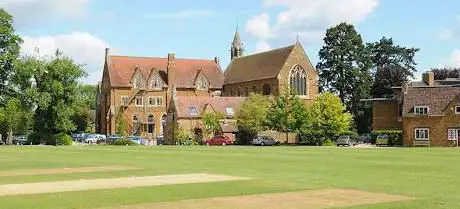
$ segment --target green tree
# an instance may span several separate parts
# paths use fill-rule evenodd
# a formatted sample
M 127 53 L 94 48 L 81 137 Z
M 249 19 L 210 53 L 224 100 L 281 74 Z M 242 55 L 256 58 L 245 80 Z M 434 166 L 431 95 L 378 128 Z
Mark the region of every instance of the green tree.
M 12 137 L 14 133 L 27 131 L 28 126 L 30 119 L 31 114 L 22 108 L 20 100 L 16 98 L 12 98 L 7 101 L 6 107 L 0 108 L 0 121 L 6 130 L 8 135 L 7 140 L 7 144 L 12 144 Z
M 35 110 L 33 126 L 34 135 L 46 139 L 48 144 L 54 144 L 53 135 L 63 132 L 67 133 L 76 129 L 76 126 L 72 119 L 79 104 L 77 95 L 78 85 L 78 80 L 86 75 L 82 65 L 77 64 L 71 59 L 64 56 L 57 50 L 55 56 L 47 59 L 35 56 L 28 56 L 24 57 L 18 62 L 17 67 L 18 74 L 16 79 L 20 89 L 23 89 L 24 97 L 33 104 Z
M 383 37 L 380 41 L 368 44 L 368 46 L 373 64 L 376 69 L 374 83 L 372 90 L 374 98 L 382 98 L 391 97 L 393 94 L 391 87 L 397 86 L 401 86 L 411 78 L 414 78 L 414 74 L 416 71 L 416 64 L 414 58 L 415 55 L 420 49 L 403 47 L 394 44 L 392 39 L 390 38 Z
M 314 104 L 308 109 L 308 123 L 304 123 L 304 125 L 302 128 L 302 134 L 308 135 L 312 138 L 327 140 L 327 139 L 332 140 L 336 136 L 343 134 L 349 133 L 350 131 L 352 121 L 352 117 L 350 113 L 346 112 L 346 107 L 341 101 L 339 97 L 331 93 L 327 92 L 319 95 L 316 100 Z
M 249 136 L 257 135 L 261 131 L 267 130 L 266 124 L 267 126 L 267 114 L 271 104 L 270 99 L 267 97 L 259 94 L 251 93 L 247 99 L 242 103 L 239 110 L 236 114 L 236 117 L 239 130 L 248 132 Z
M 121 136 L 127 136 L 127 122 L 124 116 L 121 113 L 117 115 L 116 120 L 116 134 L 120 135 Z
M 202 123 L 204 127 L 204 132 L 205 136 L 211 136 L 215 134 L 220 131 L 220 126 L 219 121 L 225 118 L 224 114 L 219 112 L 205 112 L 202 116 Z
M 308 116 L 307 109 L 304 103 L 300 100 L 298 96 L 294 94 L 284 94 L 281 96 L 277 97 L 271 106 L 268 111 L 267 118 L 267 127 L 273 130 L 286 133 L 286 139 L 287 141 L 289 132 L 299 133 L 304 125 L 308 120 Z
M 364 44 L 361 37 L 356 31 L 353 25 L 342 23 L 327 30 L 324 40 L 325 44 L 319 52 L 320 61 L 317 65 L 320 77 L 320 89 L 323 91 L 329 91 L 337 94 L 342 102 L 352 114 L 357 127 L 364 126 L 360 122 L 362 121 L 361 117 L 370 118 L 365 113 L 366 108 L 364 103 L 359 100 L 365 98 L 369 98 L 373 80 L 370 71 L 372 64 L 367 47 Z
M 96 108 L 96 101 L 97 87 L 96 85 L 80 84 L 79 83 L 77 90 L 77 98 L 82 101 L 84 105 L 88 106 L 88 109 L 93 110 L 97 109 Z
M 22 40 L 15 32 L 13 24 L 13 17 L 2 8 L 0 8 L 0 105 L 5 106 L 9 96 L 14 96 L 14 90 L 10 84 L 10 78 L 14 70 L 14 63 L 17 59 L 19 55 L 20 47 Z
M 441 68 L 431 68 L 430 71 L 434 73 L 434 79 L 437 80 L 443 80 L 447 78 L 459 78 L 460 76 L 459 71 L 460 73 L 460 68 L 448 67 L 445 67 Z

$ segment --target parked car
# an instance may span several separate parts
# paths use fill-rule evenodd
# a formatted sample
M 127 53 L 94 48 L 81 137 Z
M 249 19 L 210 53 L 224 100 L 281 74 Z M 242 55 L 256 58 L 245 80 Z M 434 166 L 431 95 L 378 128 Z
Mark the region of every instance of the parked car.
M 80 142 L 84 140 L 86 138 L 86 134 L 84 133 L 75 133 L 71 134 L 71 135 L 74 141 Z
M 19 145 L 23 145 L 27 144 L 27 142 L 28 140 L 26 135 L 16 135 L 18 136 L 14 136 L 12 142 L 14 144 Z
M 266 145 L 271 146 L 275 144 L 276 144 L 276 140 L 273 138 L 269 136 L 257 136 L 253 138 L 251 144 L 253 145 L 257 145 L 264 146 Z
M 91 144 L 95 144 L 101 141 L 105 141 L 106 140 L 106 136 L 98 134 L 89 134 L 89 136 L 88 134 L 84 140 L 85 143 Z
M 233 142 L 228 136 L 222 135 L 218 135 L 209 139 L 205 142 L 207 146 L 212 145 L 221 145 L 226 146 L 224 145 L 229 145 L 233 144 Z
M 124 138 L 122 136 L 118 135 L 110 135 L 105 138 L 109 141 L 113 141 L 112 142 L 118 139 Z
M 164 143 L 164 137 L 162 136 L 158 136 L 157 138 L 156 136 L 157 145 L 163 145 Z
M 145 140 L 146 141 L 143 137 L 139 136 L 128 136 L 127 138 L 132 141 L 136 143 L 137 144 L 141 144 L 139 145 L 143 144 L 141 145 L 145 144 Z
M 371 143 L 371 134 L 367 133 L 366 134 L 362 134 L 360 137 L 360 140 L 359 141 L 363 143 Z
M 389 144 L 389 136 L 387 135 L 378 135 L 376 139 L 376 146 L 388 146 Z
M 354 146 L 358 145 L 358 142 L 351 136 L 340 136 L 337 140 L 337 146 Z
M 0 145 L 5 145 L 5 142 L 4 141 L 0 139 Z

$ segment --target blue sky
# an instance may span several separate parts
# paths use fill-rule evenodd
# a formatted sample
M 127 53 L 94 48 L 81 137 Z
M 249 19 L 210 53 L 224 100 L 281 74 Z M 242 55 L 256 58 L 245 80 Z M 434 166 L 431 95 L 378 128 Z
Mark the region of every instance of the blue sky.
M 416 57 L 419 73 L 432 67 L 445 66 L 460 66 L 460 2 L 452 0 L 429 1 L 425 0 L 348 0 L 247 0 L 215 1 L 205 0 L 187 1 L 133 0 L 129 1 L 119 0 L 106 1 L 100 0 L 1 0 L 0 5 L 15 16 L 17 32 L 24 38 L 23 53 L 32 53 L 34 48 L 39 47 L 41 56 L 51 54 L 58 48 L 81 63 L 85 63 L 89 76 L 83 82 L 94 83 L 101 79 L 102 67 L 105 47 L 110 47 L 113 54 L 140 56 L 165 56 L 171 52 L 182 58 L 197 58 L 212 59 L 220 56 L 224 70 L 229 61 L 229 48 L 237 23 L 248 54 L 293 44 L 298 34 L 308 55 L 315 64 L 318 60 L 317 54 L 322 44 L 322 38 L 327 28 L 344 21 L 353 23 L 366 42 L 378 41 L 382 36 L 392 37 L 398 45 L 421 48 Z

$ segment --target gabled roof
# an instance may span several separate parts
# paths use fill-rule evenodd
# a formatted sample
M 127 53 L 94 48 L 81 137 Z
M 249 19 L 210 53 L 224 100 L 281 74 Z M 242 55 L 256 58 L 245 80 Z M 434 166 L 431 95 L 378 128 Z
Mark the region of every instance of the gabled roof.
M 245 82 L 250 81 L 266 79 L 272 78 L 276 78 L 282 69 L 291 53 L 296 46 L 296 44 L 289 46 L 268 51 L 251 55 L 233 59 L 227 68 L 225 72 L 225 79 L 224 84 L 228 84 Z
M 234 112 L 237 112 L 241 104 L 246 98 L 244 97 L 219 97 L 199 96 L 195 97 L 179 96 L 174 101 L 177 113 L 179 118 L 197 118 L 201 117 L 202 111 L 204 111 L 206 106 L 210 106 L 213 110 L 217 112 L 226 113 L 226 107 L 232 107 Z M 190 114 L 189 108 L 193 107 L 198 111 L 198 115 Z
M 130 79 L 137 66 L 142 72 L 145 78 L 149 78 L 150 71 L 154 68 L 158 70 L 163 80 L 167 82 L 167 70 L 168 60 L 167 58 L 145 57 L 115 56 L 109 56 L 108 61 L 108 69 L 110 81 L 112 87 L 130 87 Z M 178 88 L 193 88 L 194 80 L 197 71 L 201 69 L 206 75 L 210 83 L 210 88 L 222 88 L 224 77 L 219 65 L 213 60 L 189 59 L 175 59 L 175 78 L 174 85 Z
M 429 106 L 429 111 L 428 115 L 443 115 L 443 112 L 448 105 L 460 94 L 460 87 L 433 87 L 421 88 L 409 87 L 406 91 L 408 92 L 404 95 L 403 108 L 403 116 L 411 115 L 415 106 Z

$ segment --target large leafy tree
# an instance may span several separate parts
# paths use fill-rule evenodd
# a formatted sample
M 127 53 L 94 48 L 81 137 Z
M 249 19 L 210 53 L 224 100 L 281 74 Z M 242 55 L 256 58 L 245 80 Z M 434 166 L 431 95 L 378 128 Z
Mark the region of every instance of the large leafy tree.
M 431 70 L 434 74 L 435 81 L 436 80 L 443 80 L 447 78 L 459 78 L 460 76 L 459 71 L 460 73 L 460 68 L 449 68 L 443 67 L 445 68 L 432 68 Z
M 302 133 L 316 139 L 333 139 L 337 136 L 350 132 L 352 121 L 352 117 L 350 113 L 346 111 L 345 105 L 341 102 L 339 97 L 331 93 L 327 92 L 322 94 L 318 96 L 315 102 L 308 110 L 308 123 L 305 123 L 302 129 Z
M 353 25 L 342 23 L 327 30 L 324 40 L 325 44 L 319 52 L 320 61 L 317 65 L 317 69 L 320 77 L 320 89 L 323 91 L 329 91 L 338 95 L 342 103 L 346 105 L 348 111 L 352 113 L 357 127 L 364 126 L 368 126 L 365 124 L 359 124 L 362 116 L 368 118 L 365 113 L 366 108 L 364 103 L 359 100 L 370 97 L 370 92 L 372 85 L 372 77 L 370 71 L 372 64 L 368 51 L 361 37 L 356 31 Z
M 28 130 L 30 124 L 32 113 L 28 110 L 23 108 L 19 99 L 15 98 L 12 98 L 7 101 L 7 106 L 0 108 L 0 123 L 3 128 L 7 134 L 7 144 L 12 144 L 12 137 L 14 133 L 18 133 L 25 134 Z
M 390 38 L 383 37 L 380 41 L 368 44 L 368 46 L 372 61 L 376 70 L 375 75 L 375 79 L 372 91 L 374 98 L 391 97 L 393 93 L 391 87 L 404 85 L 402 83 L 408 82 L 409 78 L 413 78 L 416 71 L 416 64 L 414 60 L 414 56 L 420 49 L 403 47 L 394 44 L 393 40 Z
M 69 58 L 64 56 L 57 50 L 55 56 L 48 58 L 44 58 L 33 56 L 24 57 L 17 65 L 19 71 L 17 80 L 20 80 L 21 87 L 24 91 L 27 98 L 33 105 L 35 110 L 33 130 L 35 135 L 48 140 L 53 139 L 53 135 L 63 132 L 68 132 L 75 130 L 76 126 L 70 118 L 75 115 L 75 111 L 78 106 L 78 80 L 86 75 L 81 65 L 77 64 Z M 48 143 L 53 143 L 53 141 L 48 141 Z
M 299 133 L 304 125 L 307 121 L 308 116 L 307 109 L 304 103 L 300 100 L 298 96 L 294 94 L 284 94 L 281 96 L 277 97 L 271 106 L 267 115 L 267 124 L 268 128 L 280 132 L 286 133 L 286 140 L 287 140 L 289 132 Z
M 239 130 L 246 131 L 251 136 L 255 135 L 262 131 L 266 130 L 266 118 L 271 104 L 269 98 L 265 96 L 259 94 L 251 93 L 247 99 L 242 103 L 239 110 L 236 115 Z
M 211 136 L 215 134 L 220 130 L 220 126 L 219 121 L 225 118 L 224 114 L 219 112 L 215 112 L 207 111 L 202 116 L 202 123 L 204 127 L 204 132 L 206 136 Z
M 13 24 L 13 17 L 4 10 L 5 9 L 0 8 L 0 105 L 6 105 L 7 98 L 14 95 L 14 91 L 9 84 L 11 75 L 12 75 L 14 68 L 14 63 L 17 59 L 19 55 L 20 45 L 22 43 L 22 39 L 16 34 Z

